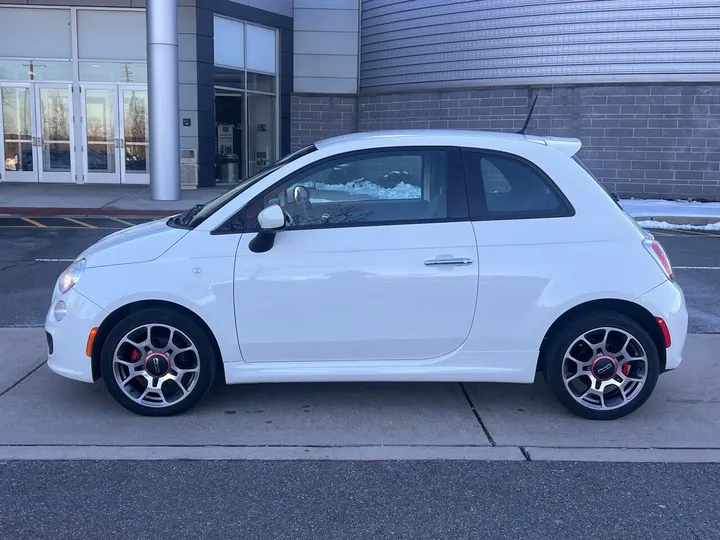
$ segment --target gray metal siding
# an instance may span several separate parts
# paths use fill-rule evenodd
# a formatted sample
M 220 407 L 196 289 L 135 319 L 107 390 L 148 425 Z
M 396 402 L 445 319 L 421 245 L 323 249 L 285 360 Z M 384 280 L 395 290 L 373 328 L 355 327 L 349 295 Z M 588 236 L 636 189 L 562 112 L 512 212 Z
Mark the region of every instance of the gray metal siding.
M 361 31 L 361 88 L 367 92 L 430 88 L 531 84 L 569 84 L 623 82 L 711 82 L 720 80 L 720 0 L 362 0 Z

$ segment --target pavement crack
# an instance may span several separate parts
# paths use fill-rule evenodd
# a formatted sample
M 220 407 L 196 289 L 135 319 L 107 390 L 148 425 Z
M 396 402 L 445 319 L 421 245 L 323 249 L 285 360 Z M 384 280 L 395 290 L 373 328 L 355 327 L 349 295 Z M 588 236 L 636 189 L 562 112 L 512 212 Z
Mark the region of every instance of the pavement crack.
M 482 420 L 463 383 L 459 383 L 460 388 L 477 421 L 491 445 L 495 448 L 496 444 L 492 436 Z
M 0 267 L 0 272 L 15 268 L 28 267 L 35 265 L 40 263 L 37 261 L 18 261 L 18 262 L 10 264 Z
M 148 188 L 143 188 L 126 194 L 125 194 L 102 205 L 99 209 L 101 210 L 119 201 L 131 196 L 136 195 Z
M 46 362 L 44 359 L 41 363 L 6 389 L 0 393 L 0 397 L 2 397 L 29 377 L 42 367 Z

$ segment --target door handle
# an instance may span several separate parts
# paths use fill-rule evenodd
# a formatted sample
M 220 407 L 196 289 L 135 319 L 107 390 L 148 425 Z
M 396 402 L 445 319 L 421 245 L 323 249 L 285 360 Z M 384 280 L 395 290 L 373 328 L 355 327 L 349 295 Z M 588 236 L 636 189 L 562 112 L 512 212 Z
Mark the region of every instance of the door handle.
M 472 259 L 466 258 L 439 258 L 435 259 L 426 260 L 424 264 L 427 266 L 432 266 L 455 265 L 469 265 L 473 263 Z

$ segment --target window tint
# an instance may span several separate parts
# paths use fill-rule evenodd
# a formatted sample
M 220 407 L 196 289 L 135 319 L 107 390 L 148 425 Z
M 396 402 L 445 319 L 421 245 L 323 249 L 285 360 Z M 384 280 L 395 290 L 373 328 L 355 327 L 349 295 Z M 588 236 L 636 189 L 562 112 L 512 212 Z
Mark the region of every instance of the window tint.
M 277 185 L 249 205 L 246 220 L 246 230 L 258 229 L 257 216 L 262 209 L 272 204 L 279 204 L 292 219 L 287 230 L 358 224 L 441 220 L 447 218 L 447 195 L 448 160 L 446 152 L 441 150 L 406 150 L 402 151 L 381 151 L 350 154 L 306 170 Z
M 558 191 L 539 172 L 529 165 L 512 157 L 475 151 L 463 151 L 463 160 L 470 199 L 470 209 L 473 217 L 497 219 L 498 218 L 514 218 L 551 217 L 573 215 Z

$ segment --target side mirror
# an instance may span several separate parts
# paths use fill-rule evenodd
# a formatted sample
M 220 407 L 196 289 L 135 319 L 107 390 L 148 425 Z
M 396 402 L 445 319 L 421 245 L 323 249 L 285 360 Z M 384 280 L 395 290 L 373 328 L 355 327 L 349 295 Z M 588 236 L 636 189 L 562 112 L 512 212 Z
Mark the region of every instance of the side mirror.
M 281 232 L 285 227 L 285 214 L 280 206 L 276 204 L 264 208 L 258 215 L 258 221 L 261 228 L 264 231 Z
M 286 225 L 285 214 L 281 207 L 277 204 L 273 204 L 262 210 L 258 215 L 258 222 L 261 229 L 252 240 L 248 243 L 248 248 L 255 253 L 263 253 L 269 251 L 274 245 L 275 237 L 277 233 L 283 231 Z

